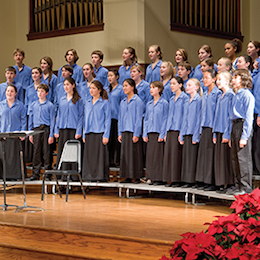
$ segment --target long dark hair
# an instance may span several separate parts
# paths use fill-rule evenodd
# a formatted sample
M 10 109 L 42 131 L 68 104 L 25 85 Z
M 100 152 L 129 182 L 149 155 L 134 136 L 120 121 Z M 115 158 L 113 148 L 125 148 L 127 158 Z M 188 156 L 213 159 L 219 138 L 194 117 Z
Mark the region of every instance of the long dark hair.
M 117 79 L 117 81 L 119 77 L 119 73 L 118 70 L 114 69 L 111 69 L 107 72 L 112 72 L 115 76 Z M 113 91 L 112 90 L 112 86 L 110 83 L 109 88 L 109 92 Z
M 73 88 L 73 92 L 72 103 L 75 104 L 76 104 L 77 101 L 81 98 L 77 90 L 75 81 L 72 77 L 69 77 L 65 78 L 63 82 L 67 81 L 71 84 L 76 86 Z
M 103 87 L 102 83 L 100 81 L 96 80 L 95 80 L 90 84 L 94 84 L 97 89 L 100 90 L 100 96 L 101 96 L 103 100 L 108 99 L 108 95 L 107 92 Z
M 127 79 L 125 79 L 124 82 L 127 82 L 130 86 L 134 87 L 134 94 L 137 94 L 137 90 L 135 81 L 133 79 L 129 78 Z

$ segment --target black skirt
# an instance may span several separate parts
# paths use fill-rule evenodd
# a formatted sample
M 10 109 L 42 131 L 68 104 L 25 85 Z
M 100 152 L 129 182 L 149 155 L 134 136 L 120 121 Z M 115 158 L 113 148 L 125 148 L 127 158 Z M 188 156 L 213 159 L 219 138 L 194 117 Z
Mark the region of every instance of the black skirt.
M 181 146 L 178 140 L 179 132 L 180 131 L 167 131 L 167 136 L 164 153 L 163 170 L 163 181 L 170 182 L 180 182 L 181 180 L 181 174 L 182 154 L 182 144 Z
M 182 182 L 189 183 L 195 183 L 196 169 L 198 153 L 199 143 L 193 144 L 192 143 L 192 135 L 191 135 L 184 136 L 183 154 L 182 161 L 181 180 Z
M 20 150 L 20 139 L 6 139 L 5 142 L 6 165 L 6 176 L 7 180 L 10 179 L 20 179 L 22 178 L 21 169 Z M 1 141 L 0 143 L 0 173 L 2 179 L 3 177 L 3 145 Z M 25 172 L 25 178 L 26 176 L 26 170 Z M 23 147 L 24 149 L 24 145 L 23 143 Z
M 120 160 L 120 174 L 121 178 L 139 178 L 143 176 L 143 160 L 142 145 L 142 141 L 140 136 L 139 139 L 137 143 L 133 143 L 132 139 L 133 137 L 133 133 L 131 132 L 123 132 L 122 135 L 121 153 Z
M 112 166 L 118 166 L 120 163 L 120 150 L 121 146 L 118 140 L 118 120 L 114 119 L 111 119 L 110 137 L 108 145 L 109 157 L 109 164 Z
M 214 184 L 214 148 L 213 137 L 212 128 L 206 127 L 202 130 L 198 154 L 198 158 L 196 172 L 196 181 L 198 182 L 202 182 L 206 184 Z
M 90 181 L 107 180 L 109 179 L 109 160 L 108 147 L 102 143 L 103 133 L 90 133 L 85 135 L 84 155 L 83 158 L 82 179 Z
M 215 148 L 214 155 L 214 161 L 216 162 L 214 165 L 215 182 L 216 186 L 219 186 L 229 184 L 234 184 L 234 180 L 232 172 L 231 152 L 228 143 L 222 143 L 222 138 L 223 134 L 221 133 L 217 133 Z
M 148 139 L 146 155 L 146 177 L 152 180 L 153 181 L 162 181 L 163 177 L 162 178 L 163 166 L 163 162 L 164 146 L 164 142 L 158 142 L 159 133 L 149 133 L 148 135 Z

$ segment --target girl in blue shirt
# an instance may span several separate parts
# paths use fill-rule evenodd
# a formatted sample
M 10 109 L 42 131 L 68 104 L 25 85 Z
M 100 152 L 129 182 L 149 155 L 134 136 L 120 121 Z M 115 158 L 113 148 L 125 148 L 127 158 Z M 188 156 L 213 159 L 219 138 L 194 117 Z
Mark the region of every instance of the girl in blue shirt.
M 221 95 L 221 91 L 215 86 L 216 74 L 215 70 L 211 69 L 205 72 L 204 71 L 203 80 L 204 86 L 209 89 L 203 93 L 202 107 L 201 120 L 201 137 L 198 156 L 196 175 L 196 180 L 200 185 L 199 189 L 203 189 L 207 191 L 212 190 L 216 190 L 214 179 L 214 154 L 213 133 L 212 131 L 217 101 L 220 95 Z
M 59 139 L 58 140 L 57 166 L 58 165 L 60 158 L 64 145 L 67 140 L 76 139 L 81 140 L 82 133 L 83 117 L 83 108 L 84 106 L 83 101 L 80 97 L 76 88 L 75 79 L 69 77 L 64 80 L 64 89 L 66 94 L 60 99 L 58 112 L 56 120 L 55 128 L 54 133 L 54 137 Z M 66 165 L 62 165 L 62 169 L 66 170 L 73 169 L 71 163 Z
M 58 83 L 56 87 L 54 98 L 55 113 L 57 114 L 57 112 L 59 104 L 60 98 L 66 95 L 66 93 L 64 87 L 64 81 L 59 83 Z M 69 65 L 64 65 L 62 68 L 62 77 L 65 79 L 69 77 L 72 77 L 73 73 L 73 68 Z
M 119 78 L 118 80 L 119 84 L 123 85 L 124 80 L 130 78 L 131 78 L 131 67 L 136 64 L 137 64 L 137 57 L 135 49 L 131 47 L 128 47 L 123 50 L 122 58 L 123 56 L 123 65 L 121 65 L 118 72 L 119 72 Z
M 201 110 L 202 102 L 202 91 L 199 80 L 195 78 L 190 78 L 187 83 L 186 90 L 190 97 L 184 116 L 183 121 L 183 127 L 180 132 L 180 144 L 183 145 L 182 163 L 181 178 L 181 182 L 185 184 L 181 187 L 192 187 L 195 183 L 195 177 L 197 161 L 198 152 L 200 137 Z
M 252 76 L 253 78 L 257 76 L 259 72 L 260 54 L 260 42 L 258 41 L 253 41 L 255 40 L 251 41 L 250 41 L 247 46 L 247 53 L 252 59 L 254 68 Z
M 17 93 L 17 89 L 15 85 L 9 84 L 5 91 L 6 95 L 6 99 L 0 102 L 0 130 L 2 133 L 4 132 L 25 131 L 27 122 L 25 109 L 23 103 L 16 98 Z M 20 151 L 20 144 L 21 140 L 19 139 L 6 139 L 5 143 L 6 161 L 6 170 L 7 168 L 6 176 L 7 180 L 14 180 L 21 179 L 21 174 Z M 3 169 L 3 162 L 2 145 L 2 141 L 0 144 L 1 153 L 0 151 L 0 173 L 2 179 Z
M 164 142 L 164 138 L 166 134 L 166 126 L 168 110 L 168 102 L 161 97 L 163 90 L 163 84 L 159 81 L 155 81 L 150 84 L 150 89 L 151 95 L 153 99 L 147 103 L 143 129 L 143 142 L 147 143 L 146 164 L 146 178 L 151 179 L 151 184 L 156 185 L 164 184 L 162 183 L 163 177 L 162 173 L 163 167 Z
M 140 178 L 143 174 L 143 167 L 142 144 L 140 139 L 142 130 L 143 103 L 138 96 L 134 79 L 126 79 L 123 84 L 124 93 L 128 96 L 121 101 L 120 106 L 118 121 L 118 139 L 121 144 L 120 172 L 121 178 L 125 178 L 125 180 L 121 182 L 130 182 L 134 178 L 136 183 L 140 183 Z
M 152 96 L 151 98 L 149 83 L 142 79 L 143 71 L 141 65 L 133 65 L 131 68 L 131 77 L 135 82 L 138 96 L 140 97 L 143 102 L 144 114 L 145 112 L 146 105 L 149 100 L 151 100 Z
M 148 54 L 151 61 L 151 64 L 147 67 L 146 72 L 145 79 L 149 84 L 154 81 L 160 81 L 160 68 L 162 61 L 163 54 L 159 45 L 151 45 L 149 48 L 149 50 Z
M 205 44 L 201 46 L 200 47 L 198 50 L 198 55 L 200 62 L 207 58 L 212 58 L 212 50 L 210 46 L 206 44 Z M 203 78 L 203 74 L 201 70 L 201 64 L 198 64 L 195 68 L 194 72 L 193 77 L 199 79 L 197 80 L 201 80 Z M 217 68 L 217 65 L 216 66 Z
M 111 111 L 111 122 L 110 139 L 108 144 L 109 156 L 109 160 L 110 166 L 118 166 L 120 163 L 120 144 L 117 139 L 118 135 L 118 117 L 120 105 L 120 103 L 126 96 L 123 90 L 123 86 L 119 84 L 118 83 L 119 74 L 117 70 L 113 69 L 112 69 L 108 71 L 108 80 L 110 85 L 109 86 L 108 98 L 110 103 Z
M 89 89 L 91 84 L 94 80 L 96 76 L 94 72 L 94 68 L 92 64 L 90 63 L 86 63 L 82 66 L 84 78 L 85 80 L 79 84 L 78 83 L 77 89 L 79 93 L 79 94 L 83 100 L 92 99 L 91 95 L 90 94 Z
M 174 71 L 172 63 L 169 61 L 166 61 L 162 62 L 160 70 L 161 80 L 163 84 L 164 88 L 162 96 L 165 100 L 169 102 L 170 98 L 172 97 L 172 93 L 170 85 L 170 81 L 174 75 Z
M 217 193 L 225 193 L 227 185 L 234 185 L 234 178 L 232 178 L 230 148 L 228 145 L 228 141 L 231 139 L 230 115 L 234 93 L 232 89 L 232 75 L 228 72 L 222 72 L 217 75 L 216 85 L 223 93 L 218 99 L 215 114 L 213 128 L 213 143 L 215 144 L 214 159 L 215 163 L 214 164 L 214 173 L 215 183 L 218 188 Z
M 238 53 L 240 53 L 242 49 L 242 43 L 240 39 L 234 38 L 234 39 L 226 43 L 224 47 L 226 56 L 231 59 L 232 63 L 232 70 L 236 70 L 237 68 Z
M 90 93 L 93 98 L 85 101 L 84 116 L 83 138 L 84 146 L 84 153 L 82 173 L 82 179 L 90 181 L 102 181 L 100 182 L 108 181 L 109 177 L 109 158 L 108 149 L 107 145 L 109 140 L 110 135 L 111 115 L 110 105 L 108 101 L 107 93 L 102 84 L 98 81 L 94 80 L 90 86 Z
M 51 58 L 47 56 L 45 56 L 40 60 L 40 64 L 42 71 L 43 75 L 42 76 L 42 83 L 48 85 L 50 90 L 52 94 L 50 101 L 52 101 L 53 103 L 54 99 L 55 91 L 57 83 L 57 77 L 53 72 L 52 70 L 53 62 Z
M 186 110 L 188 102 L 188 97 L 185 93 L 185 91 L 182 78 L 178 77 L 173 77 L 170 82 L 171 82 L 171 91 L 174 93 L 169 102 L 169 107 L 167 123 L 167 137 L 165 137 L 166 143 L 165 145 L 163 169 L 163 181 L 168 182 L 165 187 L 175 187 L 180 186 L 181 178 L 182 151 L 182 147 L 180 143 L 180 132 L 183 126 L 183 116 Z

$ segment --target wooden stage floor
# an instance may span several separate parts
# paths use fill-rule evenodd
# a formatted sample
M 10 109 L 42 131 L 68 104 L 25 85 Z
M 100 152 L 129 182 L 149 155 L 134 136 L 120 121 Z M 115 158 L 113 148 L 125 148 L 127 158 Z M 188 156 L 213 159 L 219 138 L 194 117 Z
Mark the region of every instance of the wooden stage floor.
M 199 232 L 206 229 L 205 222 L 210 222 L 215 219 L 214 216 L 228 215 L 231 211 L 229 208 L 230 203 L 219 200 L 206 201 L 206 206 L 197 206 L 185 204 L 183 200 L 183 194 L 171 194 L 153 193 L 152 197 L 145 194 L 140 198 L 119 198 L 117 189 L 92 189 L 86 195 L 86 201 L 80 192 L 69 194 L 69 198 L 67 204 L 65 201 L 65 193 L 61 199 L 58 195 L 49 194 L 44 196 L 44 201 L 41 201 L 39 188 L 27 187 L 27 205 L 41 207 L 45 211 L 30 212 L 23 210 L 14 214 L 15 208 L 10 207 L 5 212 L 0 209 L 0 221 L 3 226 L 26 227 L 63 232 L 94 234 L 114 238 L 130 239 L 128 241 L 149 241 L 167 245 L 168 250 L 173 242 L 181 238 L 181 234 L 187 232 Z M 23 197 L 20 189 L 14 189 L 7 194 L 7 204 L 23 205 Z M 127 257 L 127 259 L 159 259 L 160 256 L 168 252 L 163 250 L 160 255 L 157 250 L 155 258 L 147 258 Z M 117 256 L 113 257 L 103 259 L 124 259 Z M 104 258 L 83 258 L 86 259 L 102 259 Z M 3 195 L 1 191 L 1 204 L 3 199 Z M 51 259 L 59 259 L 57 258 L 48 258 Z

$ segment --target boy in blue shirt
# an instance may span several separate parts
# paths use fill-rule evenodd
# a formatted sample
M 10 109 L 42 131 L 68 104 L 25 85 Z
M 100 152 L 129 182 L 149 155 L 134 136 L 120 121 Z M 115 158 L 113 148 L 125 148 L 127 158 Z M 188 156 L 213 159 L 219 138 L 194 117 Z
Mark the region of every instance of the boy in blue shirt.
M 109 84 L 107 77 L 108 70 L 101 65 L 104 56 L 103 52 L 99 50 L 96 50 L 91 53 L 91 60 L 94 67 L 94 72 L 96 76 L 95 79 L 96 80 L 100 81 L 106 90 Z
M 16 70 L 14 67 L 10 66 L 5 69 L 5 74 L 6 82 L 0 84 L 0 101 L 6 99 L 5 92 L 6 89 L 8 85 L 12 84 L 16 86 L 17 90 L 17 93 L 16 98 L 22 102 L 24 102 L 23 88 L 22 87 L 21 83 L 15 81 L 14 79 L 16 76 Z
M 22 49 L 18 48 L 14 50 L 13 55 L 15 62 L 14 68 L 16 69 L 16 74 L 15 81 L 20 83 L 23 86 L 24 92 L 28 86 L 33 83 L 33 82 L 31 74 L 31 68 L 27 66 L 23 63 L 23 61 L 25 57 L 25 53 Z
M 47 100 L 46 96 L 47 96 L 49 91 L 49 87 L 44 84 L 40 84 L 37 89 L 37 93 L 39 100 L 33 102 L 29 111 L 29 123 L 28 130 L 33 130 L 37 131 L 42 130 L 45 132 L 29 137 L 30 142 L 34 144 L 33 155 L 33 175 L 28 180 L 39 180 L 40 170 L 42 162 L 41 158 L 43 158 L 44 169 L 51 169 L 51 145 L 54 141 L 54 135 L 55 113 L 54 106 L 51 102 Z
M 252 174 L 253 170 L 252 163 L 252 155 L 251 151 L 252 145 L 252 129 L 253 125 L 254 113 L 255 99 L 251 92 L 248 88 L 252 88 L 252 79 L 249 71 L 244 69 L 239 69 L 234 72 L 232 81 L 233 85 L 233 89 L 236 94 L 232 100 L 232 107 L 230 117 L 232 124 L 231 140 L 229 143 L 231 147 L 231 154 L 232 170 L 234 175 L 235 183 L 235 188 L 232 187 L 227 190 L 226 194 L 231 195 L 240 195 L 252 192 Z
M 186 84 L 189 78 L 189 76 L 191 72 L 192 67 L 191 66 L 188 62 L 180 62 L 178 66 L 178 73 L 179 77 L 181 77 L 184 83 L 183 85 L 186 91 Z

